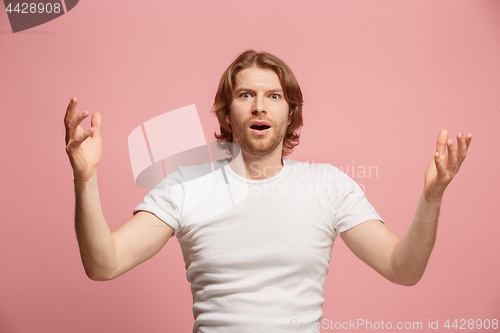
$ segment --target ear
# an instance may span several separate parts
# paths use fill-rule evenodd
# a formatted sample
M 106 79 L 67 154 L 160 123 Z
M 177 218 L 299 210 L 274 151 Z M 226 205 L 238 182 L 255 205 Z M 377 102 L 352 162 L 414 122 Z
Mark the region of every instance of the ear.
M 225 117 L 226 122 L 229 124 L 230 124 L 230 119 L 229 114 L 226 114 Z
M 292 118 L 290 114 L 288 117 L 287 125 L 289 126 L 291 124 L 292 120 Z

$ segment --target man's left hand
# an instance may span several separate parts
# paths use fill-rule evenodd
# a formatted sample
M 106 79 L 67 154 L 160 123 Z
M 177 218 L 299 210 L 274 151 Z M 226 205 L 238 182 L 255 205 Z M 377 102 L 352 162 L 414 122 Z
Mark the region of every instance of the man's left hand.
M 428 166 L 424 176 L 425 185 L 424 186 L 424 192 L 426 200 L 435 199 L 441 199 L 445 189 L 457 173 L 466 156 L 468 148 L 471 142 L 472 134 L 468 134 L 464 137 L 462 133 L 457 135 L 457 140 L 458 146 L 455 150 L 453 146 L 453 141 L 448 138 L 448 130 L 442 130 L 439 135 L 437 141 L 437 150 L 434 155 L 434 159 Z M 448 150 L 448 154 L 446 154 L 446 150 Z

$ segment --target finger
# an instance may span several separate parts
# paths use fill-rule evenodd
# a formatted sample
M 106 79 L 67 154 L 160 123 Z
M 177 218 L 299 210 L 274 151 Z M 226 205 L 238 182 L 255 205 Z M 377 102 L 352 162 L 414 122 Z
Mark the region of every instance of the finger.
M 76 104 L 77 104 L 77 98 L 73 96 L 70 101 L 67 108 L 64 119 L 65 127 L 66 130 L 65 139 L 66 144 L 68 144 L 70 136 L 68 125 L 70 122 L 74 117 Z
M 448 169 L 453 170 L 457 167 L 458 160 L 457 151 L 453 146 L 453 142 L 450 138 L 447 143 L 448 153 Z
M 470 145 L 472 137 L 472 135 L 470 132 L 465 138 L 466 145 L 466 149 L 468 149 Z
M 445 156 L 446 152 L 447 143 L 448 137 L 448 133 L 446 129 L 443 129 L 438 136 L 436 147 L 436 151 L 438 152 L 440 156 Z
M 79 130 L 79 126 L 82 121 L 88 116 L 89 112 L 88 110 L 87 110 L 83 112 L 74 117 L 67 126 L 67 131 L 66 140 L 68 143 L 68 140 L 73 139 L 80 133 L 84 130 L 82 129 Z
M 79 114 L 72 119 L 68 125 L 68 128 L 73 130 L 77 128 L 84 119 L 88 116 L 89 112 L 88 110 L 85 111 Z
M 90 137 L 95 130 L 93 129 L 95 128 L 91 128 L 76 137 L 72 140 L 71 141 L 68 146 L 68 149 L 72 150 L 76 150 L 86 139 Z
M 466 156 L 467 152 L 467 147 L 465 138 L 462 133 L 459 133 L 457 137 L 457 144 L 458 160 L 460 164 Z
M 76 97 L 73 97 L 70 101 L 67 108 L 64 120 L 65 124 L 66 127 L 74 117 L 75 113 L 75 110 L 77 102 L 78 102 Z
M 436 169 L 437 174 L 439 179 L 443 179 L 446 174 L 446 163 L 445 165 L 446 156 L 444 155 L 439 154 L 439 152 L 434 153 L 434 157 Z
M 91 127 L 95 129 L 93 137 L 96 138 L 100 138 L 101 132 L 101 126 L 102 122 L 101 121 L 101 117 L 100 113 L 97 112 L 93 114 L 91 120 Z

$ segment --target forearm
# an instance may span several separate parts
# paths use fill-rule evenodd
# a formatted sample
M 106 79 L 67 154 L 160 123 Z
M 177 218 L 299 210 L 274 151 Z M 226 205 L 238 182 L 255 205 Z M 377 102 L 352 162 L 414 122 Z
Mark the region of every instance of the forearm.
M 423 274 L 436 240 L 437 227 L 442 195 L 429 198 L 425 196 L 423 191 L 420 199 L 413 221 L 410 227 L 394 250 L 391 260 L 392 273 L 396 282 L 405 285 L 414 285 L 419 281 Z
M 114 264 L 116 259 L 116 248 L 108 225 L 104 217 L 101 206 L 97 179 L 97 174 L 85 182 L 74 180 L 76 201 L 75 214 L 75 228 L 82 261 L 85 270 L 88 277 L 94 280 L 106 280 L 108 272 L 112 270 Z

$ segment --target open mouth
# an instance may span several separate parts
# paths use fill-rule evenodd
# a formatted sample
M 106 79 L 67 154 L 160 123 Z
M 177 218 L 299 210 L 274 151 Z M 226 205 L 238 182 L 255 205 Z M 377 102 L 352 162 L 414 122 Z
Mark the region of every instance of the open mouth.
M 271 127 L 267 125 L 253 125 L 249 128 L 257 130 L 265 130 Z

